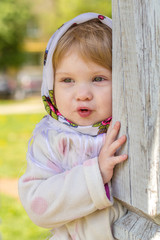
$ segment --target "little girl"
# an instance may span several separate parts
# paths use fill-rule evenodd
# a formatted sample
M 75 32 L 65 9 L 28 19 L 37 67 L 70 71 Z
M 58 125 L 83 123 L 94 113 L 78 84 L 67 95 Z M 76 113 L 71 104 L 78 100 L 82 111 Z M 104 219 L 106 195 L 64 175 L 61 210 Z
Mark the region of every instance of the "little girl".
M 27 156 L 28 163 L 26 172 L 19 181 L 19 192 L 22 203 L 29 216 L 34 223 L 42 227 L 52 229 L 52 240 L 65 240 L 69 239 L 80 240 L 113 240 L 112 225 L 118 218 L 125 214 L 125 210 L 117 201 L 112 198 L 110 181 L 112 177 L 114 166 L 119 163 L 127 159 L 127 155 L 115 156 L 116 151 L 126 142 L 126 136 L 122 136 L 116 140 L 120 127 L 119 121 L 112 127 L 110 124 L 112 112 L 112 21 L 107 17 L 94 13 L 85 13 L 64 24 L 51 38 L 49 42 L 45 53 L 42 92 L 42 98 L 48 115 L 44 117 L 36 127 L 30 141 Z

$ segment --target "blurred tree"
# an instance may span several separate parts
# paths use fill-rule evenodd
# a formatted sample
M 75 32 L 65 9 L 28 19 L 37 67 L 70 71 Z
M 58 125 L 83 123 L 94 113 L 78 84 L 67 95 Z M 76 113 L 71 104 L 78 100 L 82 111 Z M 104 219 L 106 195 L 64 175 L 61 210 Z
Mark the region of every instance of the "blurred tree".
M 111 17 L 111 9 L 112 1 L 110 0 L 86 0 L 67 0 L 69 1 L 63 0 L 55 0 L 55 4 L 57 8 L 57 10 L 54 17 L 55 21 L 59 26 L 65 22 L 73 18 L 82 13 L 87 12 L 95 12 L 106 15 L 110 17 Z
M 106 15 L 110 17 L 111 17 L 111 7 L 112 1 L 110 0 L 86 0 L 68 0 L 67 2 L 64 0 L 57 0 L 56 2 L 58 9 L 58 15 L 62 18 L 64 18 L 68 20 L 71 18 L 72 18 L 81 13 L 88 12 L 95 12 Z
M 33 6 L 33 10 L 32 10 L 38 20 L 38 24 L 40 29 L 41 29 L 41 33 L 39 37 L 41 37 L 41 40 L 45 40 L 49 38 L 54 31 L 65 22 L 82 13 L 87 12 L 95 12 L 103 14 L 108 16 L 111 17 L 112 11 L 112 1 L 110 0 L 78 0 L 44 0 L 33 0 L 35 1 L 29 0 L 31 1 Z
M 60 26 L 65 22 L 81 13 L 88 12 L 97 12 L 111 17 L 111 7 L 112 1 L 110 0 L 67 0 L 27 0 L 0 0 L 0 70 L 4 70 L 10 67 L 18 67 L 25 62 L 27 64 L 39 64 L 40 57 L 39 53 L 34 53 L 32 54 L 29 50 L 32 44 L 30 44 L 28 49 L 24 49 L 24 41 L 25 39 L 25 44 L 29 43 L 35 43 L 37 47 L 39 42 L 43 43 L 44 41 L 44 46 L 46 45 L 46 42 L 53 33 Z M 45 47 L 38 51 L 45 51 Z
M 5 71 L 8 67 L 12 66 L 16 67 L 22 64 L 24 58 L 23 54 L 20 49 L 24 38 L 26 35 L 26 28 L 28 19 L 31 17 L 30 12 L 28 1 L 26 0 L 20 1 L 22 0 L 0 0 L 0 69 Z

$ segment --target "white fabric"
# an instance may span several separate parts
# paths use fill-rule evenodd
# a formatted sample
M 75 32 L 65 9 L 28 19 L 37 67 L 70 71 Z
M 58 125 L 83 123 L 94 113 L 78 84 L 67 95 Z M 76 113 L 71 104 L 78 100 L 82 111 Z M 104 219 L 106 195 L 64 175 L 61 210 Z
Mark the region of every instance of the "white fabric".
M 103 135 L 93 136 L 85 135 L 75 131 L 49 116 L 47 116 L 37 125 L 27 158 L 28 164 L 26 172 L 19 181 L 19 190 L 20 198 L 26 211 L 33 222 L 41 227 L 53 229 L 53 237 L 50 239 L 59 240 L 75 239 L 78 240 L 95 240 L 99 239 L 103 240 L 113 240 L 111 225 L 115 220 L 124 214 L 125 210 L 115 201 L 111 197 L 111 201 L 107 198 L 99 168 L 97 157 L 103 143 L 104 139 Z

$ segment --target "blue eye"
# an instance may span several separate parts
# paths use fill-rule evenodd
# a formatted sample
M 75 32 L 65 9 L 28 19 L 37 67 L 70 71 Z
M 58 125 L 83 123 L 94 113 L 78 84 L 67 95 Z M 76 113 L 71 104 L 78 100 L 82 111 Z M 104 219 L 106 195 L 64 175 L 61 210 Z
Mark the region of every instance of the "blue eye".
M 104 81 L 104 78 L 102 77 L 95 77 L 93 80 L 93 81 L 98 82 Z
M 74 82 L 73 81 L 73 80 L 69 78 L 67 78 L 63 80 L 63 82 L 68 83 Z

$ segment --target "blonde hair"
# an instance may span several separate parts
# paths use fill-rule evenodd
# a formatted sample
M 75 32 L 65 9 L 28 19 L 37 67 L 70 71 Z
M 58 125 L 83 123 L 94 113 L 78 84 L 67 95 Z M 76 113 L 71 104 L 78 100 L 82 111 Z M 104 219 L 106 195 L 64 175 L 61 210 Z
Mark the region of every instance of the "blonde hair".
M 85 60 L 89 60 L 110 70 L 112 70 L 112 29 L 110 28 L 106 25 L 100 22 L 101 21 L 97 19 L 93 19 L 86 22 L 79 24 L 75 24 L 67 30 L 67 31 L 61 38 L 58 43 L 53 55 L 52 61 L 54 70 L 55 70 L 57 66 L 62 59 L 72 47 L 75 47 L 79 52 L 81 57 Z

